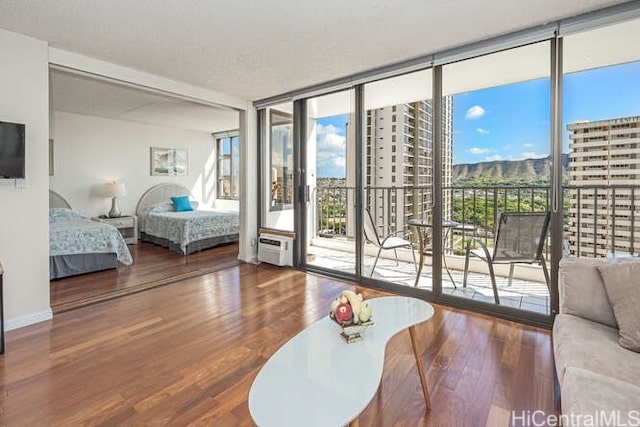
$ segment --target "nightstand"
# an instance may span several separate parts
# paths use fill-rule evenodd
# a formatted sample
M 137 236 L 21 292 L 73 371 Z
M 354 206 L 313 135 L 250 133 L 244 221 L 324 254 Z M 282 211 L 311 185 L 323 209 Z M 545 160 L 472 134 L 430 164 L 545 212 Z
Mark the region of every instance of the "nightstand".
M 120 232 L 124 238 L 127 244 L 138 244 L 138 233 L 137 216 L 124 216 L 112 218 L 104 218 L 96 217 L 92 218 L 92 220 L 109 224 L 117 228 Z

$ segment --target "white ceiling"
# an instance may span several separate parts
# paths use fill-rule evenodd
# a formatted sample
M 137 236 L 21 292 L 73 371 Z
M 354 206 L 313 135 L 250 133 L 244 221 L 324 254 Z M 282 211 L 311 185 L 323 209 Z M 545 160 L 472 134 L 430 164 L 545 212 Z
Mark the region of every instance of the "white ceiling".
M 623 2 L 619 0 L 361 0 L 326 0 L 313 2 L 296 0 L 187 0 L 162 2 L 151 0 L 0 0 L 0 27 L 49 41 L 52 46 L 251 100 L 275 95 L 385 65 Z
M 212 107 L 108 82 L 52 70 L 50 77 L 51 95 L 51 106 L 52 110 L 137 122 L 142 123 L 211 133 L 237 129 L 239 125 L 239 113 L 231 110 Z

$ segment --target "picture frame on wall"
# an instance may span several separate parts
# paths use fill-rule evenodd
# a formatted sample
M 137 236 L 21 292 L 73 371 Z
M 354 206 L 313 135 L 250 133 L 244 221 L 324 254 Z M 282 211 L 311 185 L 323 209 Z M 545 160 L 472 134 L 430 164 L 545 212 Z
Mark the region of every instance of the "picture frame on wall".
M 153 176 L 186 176 L 188 173 L 188 150 L 185 148 L 173 148 L 151 147 L 150 152 L 150 174 Z

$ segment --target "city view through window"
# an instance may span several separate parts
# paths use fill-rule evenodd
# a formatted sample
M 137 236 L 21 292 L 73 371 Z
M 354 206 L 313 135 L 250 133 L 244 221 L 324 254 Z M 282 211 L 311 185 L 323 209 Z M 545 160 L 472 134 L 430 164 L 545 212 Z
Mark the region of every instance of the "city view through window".
M 443 101 L 443 115 L 451 132 L 445 134 L 443 153 L 443 219 L 463 224 L 462 231 L 454 230 L 447 234 L 448 241 L 444 243 L 449 265 L 456 264 L 455 255 L 462 259 L 468 239 L 481 236 L 489 245 L 494 238 L 495 221 L 499 212 L 541 212 L 549 210 L 551 166 L 550 161 L 550 119 L 549 78 L 539 78 L 450 95 Z M 628 158 L 640 156 L 640 79 L 640 61 L 569 73 L 564 76 L 563 137 L 563 167 L 565 232 L 563 250 L 570 255 L 603 257 L 613 253 L 637 253 L 633 242 L 630 205 L 636 201 L 636 190 L 632 188 L 594 189 L 594 185 L 638 185 L 630 170 L 640 166 Z M 430 99 L 415 103 L 394 105 L 367 111 L 368 129 L 365 152 L 364 177 L 365 192 L 379 195 L 373 198 L 365 198 L 365 208 L 370 210 L 379 226 L 381 238 L 390 229 L 408 238 L 411 231 L 406 225 L 407 219 L 428 211 L 431 204 L 431 171 L 419 174 L 416 181 L 406 180 L 407 169 L 416 165 L 406 163 L 407 144 L 420 144 L 425 151 L 421 166 L 425 171 L 431 160 L 431 116 L 426 113 L 421 137 L 410 140 L 400 125 L 400 116 L 418 118 L 419 111 L 430 111 Z M 347 157 L 348 114 L 316 119 L 316 161 L 319 202 L 317 231 L 324 237 L 348 237 L 347 204 L 336 195 L 336 188 L 346 188 L 349 165 Z M 548 300 L 538 306 L 540 294 L 520 298 L 519 308 L 548 313 Z M 609 155 L 615 152 L 610 140 L 616 126 L 623 126 L 627 131 L 617 131 L 620 153 L 616 172 Z M 391 169 L 383 187 L 373 178 L 385 168 Z M 413 279 L 409 273 L 403 283 L 395 271 L 390 281 L 413 286 Z M 451 283 L 462 282 L 461 276 L 447 266 Z M 415 194 L 406 187 L 419 188 L 420 203 L 415 203 Z M 477 293 L 476 298 L 492 302 L 492 295 Z M 386 140 L 385 154 L 376 159 L 376 149 L 382 149 Z M 431 280 L 419 281 L 420 287 L 431 288 Z M 331 189 L 331 198 L 322 198 L 323 190 Z M 411 271 L 410 258 L 405 254 L 406 268 Z M 618 213 L 611 213 L 609 205 L 618 206 Z M 607 159 L 606 167 L 593 161 Z M 617 231 L 610 229 L 617 219 Z M 548 299 L 548 290 L 540 291 Z M 597 159 L 588 153 L 596 152 Z M 598 171 L 585 173 L 590 168 Z
M 453 165 L 508 160 L 519 160 L 545 158 L 549 156 L 548 91 L 540 86 L 544 84 L 540 79 L 506 86 L 453 95 L 454 114 L 453 119 Z M 609 120 L 640 115 L 640 62 L 631 63 L 568 74 L 564 76 L 564 90 L 565 94 L 563 116 L 565 124 L 587 121 Z M 317 119 L 317 174 L 319 178 L 345 179 L 346 171 L 346 138 L 347 114 Z M 545 95 L 543 105 L 518 104 L 510 101 L 526 98 L 529 92 Z M 502 122 L 512 123 L 511 132 L 506 132 L 507 128 L 499 127 L 499 133 L 492 131 L 493 125 Z M 565 126 L 563 152 L 569 153 L 570 132 Z
M 356 158 L 353 108 L 343 99 L 342 108 L 320 108 L 307 117 L 311 138 L 306 147 L 313 153 L 309 224 L 312 237 L 307 246 L 309 264 L 353 274 L 359 262 L 362 275 L 395 284 L 434 290 L 433 253 L 434 242 L 441 241 L 442 261 L 440 288 L 443 294 L 546 314 L 550 313 L 550 282 L 547 267 L 550 262 L 551 234 L 543 225 L 537 234 L 520 226 L 514 234 L 521 242 L 509 241 L 509 245 L 536 245 L 536 257 L 528 263 L 494 265 L 493 269 L 473 254 L 498 246 L 501 213 L 518 214 L 518 218 L 551 212 L 551 180 L 553 169 L 551 158 L 551 42 L 544 41 L 444 65 L 441 69 L 442 79 L 440 165 L 434 166 L 432 70 L 418 71 L 365 84 L 362 160 Z M 630 256 L 640 252 L 640 141 L 640 56 L 625 48 L 640 31 L 640 20 L 626 22 L 564 37 L 561 124 L 563 233 L 562 256 L 593 257 Z M 364 227 L 362 260 L 355 259 L 355 193 L 362 191 Z M 434 168 L 441 171 L 442 237 L 434 237 Z M 361 161 L 362 189 L 356 188 L 355 169 Z M 381 242 L 393 237 L 398 247 L 388 251 Z M 427 226 L 415 226 L 416 219 Z
M 449 111 L 445 111 L 446 118 L 451 121 L 452 186 L 504 186 L 525 185 L 548 186 L 550 175 L 549 98 L 548 79 L 533 80 L 452 95 Z M 571 178 L 569 171 L 579 158 L 570 156 L 572 135 L 577 132 L 569 125 L 577 123 L 589 123 L 635 117 L 629 121 L 632 128 L 638 126 L 640 111 L 640 61 L 572 73 L 564 75 L 563 142 L 564 183 L 568 185 L 580 182 L 578 175 Z M 347 114 L 317 119 L 317 173 L 319 186 L 345 186 L 347 167 L 346 148 Z M 531 206 L 531 199 L 520 200 L 520 210 L 538 210 L 547 208 L 545 191 L 543 196 L 532 198 L 540 206 Z M 461 206 L 454 200 L 453 219 L 462 220 Z M 426 179 L 416 185 L 431 185 L 430 179 Z M 400 145 L 403 136 L 399 135 L 396 144 Z M 506 210 L 517 210 L 513 207 L 502 206 Z M 493 223 L 489 217 L 486 223 L 492 227 Z M 569 209 L 569 192 L 565 204 Z M 431 140 L 424 140 L 423 144 L 430 145 Z M 400 187 L 404 184 L 399 181 L 394 186 Z M 609 178 L 601 184 L 612 183 Z M 478 206 L 479 211 L 483 211 L 485 206 Z M 333 229 L 334 224 L 323 224 Z M 385 109 L 377 109 L 378 115 Z M 486 218 L 480 218 L 482 224 Z

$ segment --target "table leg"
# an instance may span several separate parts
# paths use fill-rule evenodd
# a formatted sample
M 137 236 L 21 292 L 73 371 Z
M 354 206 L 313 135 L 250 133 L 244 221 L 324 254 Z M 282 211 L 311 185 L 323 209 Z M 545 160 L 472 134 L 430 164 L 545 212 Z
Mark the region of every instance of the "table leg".
M 443 250 L 442 253 L 443 263 L 446 271 L 455 289 L 457 289 L 457 287 L 446 261 L 446 244 L 448 240 L 451 228 L 447 227 L 443 238 L 442 246 Z
M 426 408 L 429 412 L 431 409 L 431 405 L 427 382 L 425 377 L 424 370 L 421 357 L 418 351 L 416 343 L 415 330 L 414 326 L 408 327 L 411 340 L 413 350 L 416 361 L 418 371 L 421 384 L 426 405 Z
M 422 232 L 417 226 L 416 229 L 418 231 L 419 243 L 419 251 L 420 253 L 417 273 L 416 278 L 414 285 L 414 287 L 417 287 L 419 282 L 420 275 L 423 267 L 424 257 L 424 250 L 425 252 L 424 244 L 424 240 L 425 240 Z

